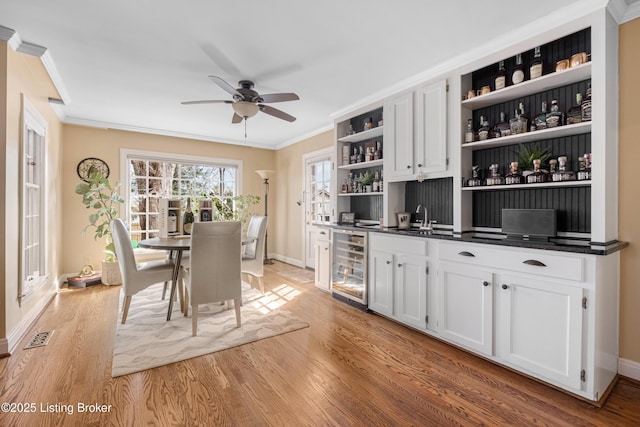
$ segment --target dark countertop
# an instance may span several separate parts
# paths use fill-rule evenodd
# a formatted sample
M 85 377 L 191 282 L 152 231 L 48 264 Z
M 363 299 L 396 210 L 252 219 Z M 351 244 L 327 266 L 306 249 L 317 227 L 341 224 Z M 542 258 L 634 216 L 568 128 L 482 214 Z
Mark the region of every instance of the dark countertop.
M 495 237 L 480 237 L 474 236 L 470 233 L 460 236 L 455 235 L 449 230 L 436 230 L 430 233 L 416 228 L 406 229 L 399 229 L 395 227 L 363 226 L 345 225 L 334 223 L 315 223 L 316 226 L 338 229 L 365 232 L 372 232 L 423 238 L 494 245 L 546 250 L 594 255 L 609 255 L 618 251 L 628 246 L 627 242 L 614 241 L 606 244 L 596 244 L 583 240 L 579 240 L 575 239 L 571 241 L 563 240 L 559 238 L 554 242 L 545 242 L 504 238 L 504 235 L 496 234 Z

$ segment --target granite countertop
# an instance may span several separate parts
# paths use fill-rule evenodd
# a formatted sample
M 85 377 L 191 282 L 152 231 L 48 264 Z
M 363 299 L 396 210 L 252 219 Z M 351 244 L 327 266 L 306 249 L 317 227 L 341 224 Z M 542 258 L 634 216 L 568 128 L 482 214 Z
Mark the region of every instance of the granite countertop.
M 461 236 L 455 235 L 451 230 L 439 229 L 429 232 L 417 228 L 405 229 L 399 229 L 395 227 L 381 227 L 377 225 L 346 225 L 335 223 L 315 223 L 316 226 L 364 232 L 372 232 L 432 239 L 487 244 L 494 245 L 546 250 L 595 255 L 608 255 L 616 252 L 628 246 L 627 242 L 614 241 L 606 244 L 594 244 L 585 240 L 563 240 L 559 238 L 551 242 L 513 239 L 506 239 L 504 235 L 498 234 L 489 237 L 485 234 L 481 237 L 468 233 Z

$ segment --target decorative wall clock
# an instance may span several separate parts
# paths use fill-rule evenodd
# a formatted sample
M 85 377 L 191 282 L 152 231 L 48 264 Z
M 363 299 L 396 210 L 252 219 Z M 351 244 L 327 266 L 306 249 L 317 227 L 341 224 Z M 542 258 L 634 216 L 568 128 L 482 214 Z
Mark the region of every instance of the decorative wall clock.
M 94 171 L 101 173 L 104 178 L 108 178 L 110 171 L 108 165 L 102 160 L 98 158 L 89 157 L 91 158 L 86 158 L 79 162 L 77 166 L 77 173 L 79 177 L 83 180 L 88 182 L 90 173 Z

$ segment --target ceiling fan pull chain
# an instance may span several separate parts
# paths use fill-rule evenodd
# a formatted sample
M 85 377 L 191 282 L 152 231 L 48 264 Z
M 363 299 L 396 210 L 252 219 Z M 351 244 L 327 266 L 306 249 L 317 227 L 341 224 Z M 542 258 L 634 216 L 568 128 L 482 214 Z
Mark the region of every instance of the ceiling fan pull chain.
M 246 116 L 244 120 L 245 134 L 245 143 L 246 145 L 247 135 L 247 123 Z

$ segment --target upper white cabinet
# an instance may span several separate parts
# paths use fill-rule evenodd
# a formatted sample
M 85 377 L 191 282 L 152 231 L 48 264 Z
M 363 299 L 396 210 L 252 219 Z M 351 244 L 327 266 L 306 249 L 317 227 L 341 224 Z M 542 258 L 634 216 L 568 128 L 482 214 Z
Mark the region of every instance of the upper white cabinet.
M 389 97 L 384 103 L 385 119 L 384 138 L 386 145 L 387 153 L 385 159 L 385 178 L 390 181 L 403 181 L 416 179 L 416 175 L 444 171 L 447 166 L 446 152 L 447 140 L 447 84 L 445 79 L 437 82 L 422 85 L 412 90 Z

